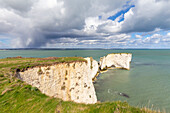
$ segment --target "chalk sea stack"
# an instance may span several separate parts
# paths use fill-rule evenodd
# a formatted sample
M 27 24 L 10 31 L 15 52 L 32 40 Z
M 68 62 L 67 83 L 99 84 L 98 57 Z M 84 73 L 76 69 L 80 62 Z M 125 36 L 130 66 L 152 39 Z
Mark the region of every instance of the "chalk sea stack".
M 130 70 L 130 63 L 132 58 L 132 54 L 130 53 L 113 53 L 111 54 L 107 54 L 109 55 L 100 58 L 100 63 L 99 61 L 100 65 L 100 69 L 103 70 L 104 70 L 110 67 L 120 68 Z

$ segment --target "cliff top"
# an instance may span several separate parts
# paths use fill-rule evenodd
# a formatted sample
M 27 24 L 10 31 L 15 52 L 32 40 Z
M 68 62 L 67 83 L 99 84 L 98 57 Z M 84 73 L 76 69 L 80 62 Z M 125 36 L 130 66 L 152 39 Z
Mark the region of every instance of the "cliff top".
M 16 71 L 24 71 L 25 69 L 34 67 L 38 66 L 42 66 L 51 65 L 59 63 L 63 63 L 80 62 L 88 62 L 82 57 L 55 57 L 39 58 L 31 58 L 33 57 L 28 58 L 17 56 L 19 57 L 10 57 L 2 59 L 0 59 L 0 75 L 1 73 L 6 74 L 6 72 L 12 72 L 14 73 Z
M 107 54 L 106 56 L 116 54 L 121 54 L 119 55 L 124 54 L 131 54 L 132 56 L 132 53 L 109 53 L 111 54 Z

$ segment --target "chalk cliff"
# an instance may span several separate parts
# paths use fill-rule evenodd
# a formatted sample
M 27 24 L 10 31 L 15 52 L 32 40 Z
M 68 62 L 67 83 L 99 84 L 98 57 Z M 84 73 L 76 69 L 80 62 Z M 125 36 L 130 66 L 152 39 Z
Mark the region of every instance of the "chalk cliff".
M 82 61 L 82 62 L 59 63 L 54 65 L 49 66 L 35 67 L 31 69 L 29 69 L 23 72 L 18 72 L 17 75 L 20 79 L 33 86 L 38 88 L 41 92 L 49 96 L 60 98 L 63 100 L 68 101 L 73 101 L 79 103 L 93 104 L 97 102 L 97 99 L 94 87 L 92 82 L 92 78 L 97 74 L 98 70 L 98 65 L 97 61 L 96 61 L 91 58 L 84 58 L 88 61 L 86 62 Z
M 89 68 L 91 69 L 89 70 L 91 75 L 92 80 L 97 74 L 98 72 L 99 74 L 99 67 L 98 62 L 91 57 L 86 57 L 88 58 L 84 58 L 86 59 L 88 63 L 87 63 Z
M 73 101 L 78 103 L 93 104 L 97 102 L 97 99 L 95 91 L 93 84 L 92 79 L 94 79 L 99 72 L 99 66 L 101 70 L 103 70 L 113 66 L 117 68 L 130 69 L 130 64 L 132 56 L 132 54 L 126 53 L 112 53 L 114 54 L 109 54 L 106 56 L 100 58 L 100 62 L 95 61 L 92 57 L 84 58 L 86 60 L 84 61 L 64 62 L 51 65 L 43 66 L 39 66 L 31 68 L 29 68 L 23 72 L 17 72 L 16 75 L 18 78 L 33 86 L 33 87 L 37 87 L 41 92 L 49 96 L 59 98 L 65 101 Z
M 100 63 L 99 61 L 100 65 L 100 69 L 103 70 L 107 69 L 108 67 L 112 67 L 125 69 L 129 70 L 130 68 L 130 63 L 132 58 L 132 54 L 128 53 L 113 53 L 111 54 L 107 54 L 109 55 L 100 58 Z

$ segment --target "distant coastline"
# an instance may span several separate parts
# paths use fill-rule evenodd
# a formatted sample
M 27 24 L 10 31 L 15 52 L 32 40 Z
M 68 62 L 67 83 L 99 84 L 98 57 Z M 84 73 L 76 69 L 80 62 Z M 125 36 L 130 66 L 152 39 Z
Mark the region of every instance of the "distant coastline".
M 170 48 L 0 48 L 0 50 L 170 50 Z

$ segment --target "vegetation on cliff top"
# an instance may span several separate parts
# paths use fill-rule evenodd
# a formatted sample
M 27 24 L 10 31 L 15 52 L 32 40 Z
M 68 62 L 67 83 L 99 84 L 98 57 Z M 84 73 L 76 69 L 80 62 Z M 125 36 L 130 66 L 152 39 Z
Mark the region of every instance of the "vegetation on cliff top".
M 54 112 L 58 113 L 63 112 L 70 112 L 70 113 L 74 112 L 78 113 L 82 112 L 86 113 L 89 112 L 93 113 L 97 113 L 102 112 L 100 113 L 119 112 L 139 112 L 137 113 L 143 112 L 141 113 L 150 112 L 155 112 L 149 110 L 145 108 L 138 108 L 130 106 L 125 102 L 113 102 L 97 103 L 92 105 L 80 104 L 72 102 L 66 102 L 61 100 L 61 99 L 49 97 L 43 94 L 36 88 L 29 85 L 22 81 L 21 81 L 13 76 L 11 75 L 20 68 L 20 72 L 23 69 L 33 67 L 35 66 L 46 65 L 62 62 L 84 61 L 85 61 L 83 58 L 79 57 L 72 57 L 58 58 L 54 57 L 48 58 L 24 58 L 18 57 L 16 58 L 10 58 L 0 59 L 0 112 L 6 113 L 11 112 L 26 112 L 37 113 L 41 112 L 46 113 L 52 113 Z
M 7 72 L 11 74 L 11 72 L 14 73 L 16 71 L 23 71 L 27 69 L 28 68 L 30 68 L 38 66 L 42 66 L 51 65 L 59 63 L 63 63 L 76 62 L 86 62 L 86 60 L 82 57 L 56 57 L 40 58 L 31 58 L 15 57 L 7 57 L 9 58 L 1 59 L 0 60 L 0 73 L 4 73 L 5 74 Z

